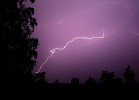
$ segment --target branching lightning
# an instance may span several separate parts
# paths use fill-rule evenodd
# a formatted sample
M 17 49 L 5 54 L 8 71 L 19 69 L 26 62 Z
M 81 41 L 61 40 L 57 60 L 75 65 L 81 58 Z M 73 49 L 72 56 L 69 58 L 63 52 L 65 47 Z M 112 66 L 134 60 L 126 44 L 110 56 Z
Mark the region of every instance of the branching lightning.
M 61 51 L 65 49 L 66 49 L 67 46 L 72 43 L 76 40 L 80 40 L 79 39 L 83 40 L 87 40 L 100 39 L 104 38 L 104 29 L 102 35 L 103 36 L 97 37 L 92 37 L 94 36 L 90 37 L 76 37 L 66 43 L 63 48 L 55 48 L 51 50 L 50 49 L 50 53 L 51 53 L 41 65 L 39 68 L 39 70 L 35 73 L 39 73 L 42 68 L 49 60 L 56 52 Z

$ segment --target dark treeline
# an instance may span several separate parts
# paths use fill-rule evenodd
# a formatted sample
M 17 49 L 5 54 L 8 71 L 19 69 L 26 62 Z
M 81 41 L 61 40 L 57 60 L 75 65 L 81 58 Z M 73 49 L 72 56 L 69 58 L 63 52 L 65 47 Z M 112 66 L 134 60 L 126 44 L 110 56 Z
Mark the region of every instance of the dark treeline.
M 1 75 L 1 99 L 3 95 L 5 100 L 7 97 L 11 99 L 12 97 L 20 99 L 29 99 L 30 96 L 32 100 L 35 97 L 46 99 L 60 98 L 69 99 L 69 98 L 73 99 L 77 98 L 78 99 L 93 99 L 95 98 L 100 99 L 98 98 L 107 99 L 116 99 L 114 98 L 121 99 L 129 99 L 129 98 L 133 100 L 134 98 L 138 97 L 139 91 L 139 83 L 136 81 L 134 72 L 132 71 L 130 65 L 129 67 L 128 65 L 123 74 L 124 75 L 124 79 L 118 78 L 116 78 L 114 72 L 103 71 L 99 80 L 96 80 L 90 77 L 86 80 L 86 83 L 82 84 L 80 84 L 80 80 L 77 78 L 73 78 L 69 84 L 65 84 L 59 83 L 58 79 L 53 83 L 48 83 L 45 79 L 45 72 L 40 73 L 36 74 L 33 74 L 32 71 L 35 66 L 36 62 L 37 52 L 36 50 L 39 42 L 37 38 L 32 37 L 32 34 L 34 30 L 34 27 L 38 25 L 37 24 L 36 19 L 31 16 L 34 14 L 34 9 L 25 5 L 27 1 L 28 2 L 34 3 L 36 1 L 34 0 L 1 0 L 0 3 L 0 45 L 1 53 L 0 57 L 1 57 L 0 63 L 1 69 L 0 71 Z
M 66 96 L 68 98 L 76 98 L 93 99 L 95 98 L 99 99 L 103 98 L 108 99 L 129 99 L 133 100 L 138 97 L 139 93 L 139 83 L 136 81 L 134 72 L 131 70 L 131 66 L 129 64 L 125 69 L 123 73 L 124 77 L 123 79 L 118 77 L 118 78 L 116 77 L 114 72 L 102 71 L 101 76 L 98 80 L 96 80 L 90 77 L 87 79 L 85 83 L 80 83 L 80 82 L 79 78 L 73 78 L 71 79 L 71 83 L 61 83 L 56 79 L 57 80 L 53 82 L 55 83 L 50 83 L 46 82 L 44 77 L 45 73 L 40 73 L 35 75 L 34 78 L 36 81 L 37 87 L 34 88 L 36 88 L 45 96 L 46 94 L 49 98 L 49 96 L 52 98 L 56 96 L 57 97 L 61 97 L 61 98 Z

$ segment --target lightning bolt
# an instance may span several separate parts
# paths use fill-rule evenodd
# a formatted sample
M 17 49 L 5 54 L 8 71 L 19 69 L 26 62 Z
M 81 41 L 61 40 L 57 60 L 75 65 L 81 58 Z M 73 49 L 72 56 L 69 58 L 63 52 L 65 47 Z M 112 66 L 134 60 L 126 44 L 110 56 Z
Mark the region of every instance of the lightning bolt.
M 50 53 L 51 53 L 41 65 L 39 68 L 39 70 L 35 73 L 39 73 L 42 68 L 49 60 L 56 52 L 61 51 L 65 49 L 66 49 L 67 46 L 75 41 L 76 40 L 80 40 L 78 39 L 85 40 L 89 40 L 96 39 L 100 39 L 104 38 L 104 29 L 103 32 L 102 36 L 98 37 L 92 37 L 94 36 L 90 37 L 76 37 L 66 43 L 63 48 L 55 48 L 51 50 L 50 49 Z

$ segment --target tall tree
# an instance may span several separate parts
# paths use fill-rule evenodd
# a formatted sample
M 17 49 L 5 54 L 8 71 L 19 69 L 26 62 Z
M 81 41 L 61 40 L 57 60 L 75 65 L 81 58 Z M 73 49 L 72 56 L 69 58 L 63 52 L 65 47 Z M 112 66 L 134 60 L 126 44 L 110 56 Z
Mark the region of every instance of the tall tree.
M 33 37 L 32 34 L 33 30 L 34 32 L 34 27 L 38 25 L 37 24 L 36 19 L 31 16 L 34 14 L 34 8 L 30 7 L 28 7 L 25 5 L 27 1 L 28 2 L 34 3 L 36 1 L 34 0 L 4 0 L 0 1 L 0 41 L 1 55 L 0 55 L 2 59 L 1 62 L 1 72 L 4 76 L 2 77 L 8 79 L 13 78 L 11 79 L 15 78 L 15 80 L 22 77 L 23 76 L 27 76 L 31 75 L 31 72 L 36 63 L 37 52 L 36 51 L 38 43 L 38 39 Z
M 130 84 L 135 81 L 135 75 L 133 71 L 131 70 L 131 66 L 129 64 L 125 70 L 124 74 L 125 82 L 126 84 Z

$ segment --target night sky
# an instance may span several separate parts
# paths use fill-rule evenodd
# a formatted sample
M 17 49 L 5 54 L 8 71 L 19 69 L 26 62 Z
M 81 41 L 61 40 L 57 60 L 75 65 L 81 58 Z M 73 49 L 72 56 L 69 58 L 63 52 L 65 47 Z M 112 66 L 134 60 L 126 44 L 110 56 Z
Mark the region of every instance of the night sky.
M 99 78 L 102 71 L 105 70 L 116 72 L 115 73 L 117 77 L 123 77 L 123 73 L 128 64 L 131 64 L 131 69 L 135 72 L 137 81 L 139 79 L 139 0 L 38 0 L 32 5 L 35 9 L 35 15 L 33 16 L 37 18 L 38 25 L 35 29 L 34 36 L 39 39 L 38 53 L 37 64 L 33 71 L 33 72 L 37 72 L 41 66 L 40 72 L 47 72 L 45 77 L 48 82 L 54 82 L 57 78 L 61 82 L 70 82 L 71 78 L 76 77 L 80 78 L 80 82 L 84 82 L 90 76 L 96 79 Z M 63 48 L 67 42 L 72 40 L 73 38 L 82 37 L 89 37 L 87 38 L 96 37 L 103 37 L 103 31 L 104 33 L 104 38 L 95 38 L 90 40 L 86 39 L 79 39 L 75 40 L 64 48 L 64 50 L 57 50 L 52 54 L 51 50 L 57 48 Z M 46 61 L 47 57 L 50 57 L 46 63 L 42 67 L 41 65 Z

